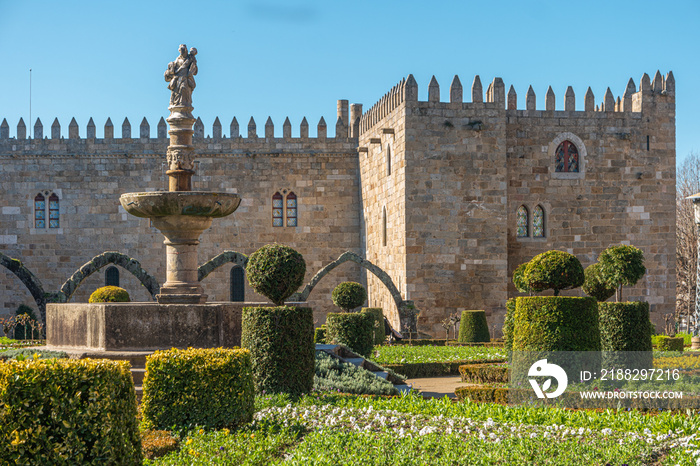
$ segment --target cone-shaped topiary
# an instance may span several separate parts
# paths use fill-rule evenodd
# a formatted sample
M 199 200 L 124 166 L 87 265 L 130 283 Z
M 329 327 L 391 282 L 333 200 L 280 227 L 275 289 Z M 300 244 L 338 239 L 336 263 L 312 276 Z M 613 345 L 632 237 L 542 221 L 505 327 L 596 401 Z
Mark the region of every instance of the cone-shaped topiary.
M 125 302 L 130 302 L 130 298 L 128 292 L 122 288 L 114 286 L 105 286 L 94 291 L 89 298 L 89 303 Z
M 598 259 L 600 266 L 600 275 L 609 287 L 616 289 L 616 301 L 621 301 L 622 297 L 622 286 L 633 286 L 643 277 L 646 272 L 643 253 L 640 249 L 630 245 L 618 245 L 614 246 L 610 246 L 601 253 Z
M 581 286 L 584 282 L 585 277 L 583 268 L 579 260 L 573 255 L 563 251 L 551 250 L 538 255 L 528 262 L 523 275 L 523 280 L 526 286 L 533 291 L 540 292 L 549 289 L 553 289 L 555 297 L 559 294 L 560 290 L 573 289 Z
M 615 287 L 609 286 L 607 282 L 602 278 L 600 270 L 600 265 L 598 262 L 587 267 L 584 272 L 585 276 L 585 280 L 582 286 L 583 291 L 588 295 L 595 298 L 598 302 L 604 302 L 616 293 Z
M 302 285 L 306 270 L 306 265 L 302 255 L 290 247 L 276 243 L 263 246 L 250 256 L 246 267 L 246 275 L 253 290 L 271 300 L 278 307 Z
M 359 283 L 347 281 L 349 282 L 343 282 L 336 286 L 332 293 L 332 297 L 333 303 L 345 312 L 348 312 L 362 305 L 367 300 L 367 293 L 364 287 Z
M 484 310 L 463 310 L 461 318 L 458 340 L 460 343 L 483 342 L 490 342 L 490 336 L 487 322 Z

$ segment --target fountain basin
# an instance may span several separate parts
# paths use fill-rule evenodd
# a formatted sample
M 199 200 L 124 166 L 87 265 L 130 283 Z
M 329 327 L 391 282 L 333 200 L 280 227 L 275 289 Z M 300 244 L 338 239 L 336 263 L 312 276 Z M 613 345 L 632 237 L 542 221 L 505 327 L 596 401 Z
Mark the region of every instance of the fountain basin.
M 237 209 L 241 201 L 240 197 L 236 194 L 226 193 L 187 191 L 152 192 L 128 193 L 120 195 L 120 203 L 129 214 L 143 218 L 152 218 L 178 216 L 218 218 L 228 216 Z

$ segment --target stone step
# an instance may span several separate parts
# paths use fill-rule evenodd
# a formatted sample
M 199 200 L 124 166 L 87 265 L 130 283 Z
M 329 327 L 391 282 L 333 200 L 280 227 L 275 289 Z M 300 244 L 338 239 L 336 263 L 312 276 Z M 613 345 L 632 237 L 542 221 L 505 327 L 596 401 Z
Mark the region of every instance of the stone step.
M 145 368 L 131 368 L 131 373 L 135 386 L 141 386 L 143 382 L 145 375 L 146 371 Z
M 369 371 L 371 372 L 378 377 L 386 380 L 388 378 L 389 374 L 387 371 Z
M 345 362 L 347 362 L 359 367 L 363 367 L 362 366 L 365 360 L 361 357 L 356 357 L 358 358 L 343 358 Z
M 401 385 L 394 385 L 394 389 L 395 388 L 400 392 L 398 393 L 407 394 L 413 389 L 408 385 L 404 384 L 399 384 Z

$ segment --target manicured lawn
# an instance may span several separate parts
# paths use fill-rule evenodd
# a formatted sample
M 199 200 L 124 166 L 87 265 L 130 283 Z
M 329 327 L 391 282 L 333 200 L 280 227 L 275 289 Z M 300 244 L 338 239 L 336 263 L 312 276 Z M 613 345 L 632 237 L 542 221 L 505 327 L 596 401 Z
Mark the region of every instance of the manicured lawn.
M 475 346 L 415 346 L 403 345 L 385 346 L 384 345 L 375 347 L 371 359 L 380 364 L 400 364 L 446 362 L 475 360 L 496 359 L 507 358 L 507 353 L 503 348 L 499 348 Z

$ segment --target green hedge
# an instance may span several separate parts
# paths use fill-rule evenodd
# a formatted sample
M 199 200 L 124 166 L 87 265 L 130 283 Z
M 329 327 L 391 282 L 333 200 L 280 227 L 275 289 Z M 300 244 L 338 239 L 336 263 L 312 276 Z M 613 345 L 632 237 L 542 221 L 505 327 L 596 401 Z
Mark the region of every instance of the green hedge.
M 384 321 L 384 317 L 382 308 L 363 308 L 360 312 L 372 315 L 374 320 L 372 328 L 373 337 L 373 341 L 374 345 L 378 345 L 384 343 L 386 339 Z
M 139 465 L 143 462 L 137 419 L 136 397 L 128 363 L 103 360 L 66 360 L 39 360 L 11 361 L 0 364 L 0 457 L 0 464 L 46 465 L 61 464 L 100 465 L 108 464 Z
M 420 346 L 445 346 L 457 342 L 454 340 L 447 341 L 444 339 L 403 339 L 401 340 L 396 340 L 390 344 L 395 345 Z
M 173 349 L 165 351 L 157 351 L 146 359 L 146 373 L 143 383 L 142 411 L 144 420 L 148 427 L 157 429 L 188 428 L 199 426 L 211 428 L 236 427 L 252 420 L 254 400 L 251 359 L 249 351 L 240 349 L 190 349 L 184 350 Z
M 486 318 L 485 311 L 481 310 L 465 310 L 462 312 L 459 331 L 458 342 L 462 343 L 481 342 L 490 342 L 490 335 Z
M 615 367 L 648 368 L 653 367 L 652 343 L 651 339 L 652 325 L 649 318 L 649 304 L 645 302 L 598 302 L 601 340 L 601 349 L 604 353 L 604 367 Z M 636 352 L 631 355 L 627 352 Z
M 515 298 L 511 298 L 506 301 L 506 312 L 503 327 L 503 331 L 504 347 L 506 351 L 512 351 L 513 333 L 513 319 L 515 311 L 516 303 Z
M 258 393 L 288 393 L 294 395 L 310 392 L 313 384 L 315 355 L 313 313 L 311 308 L 284 306 L 276 307 L 247 307 L 243 309 L 241 345 L 251 351 L 254 384 Z
M 468 360 L 448 362 L 415 363 L 395 364 L 383 364 L 382 366 L 387 369 L 390 369 L 407 378 L 422 378 L 439 376 L 460 375 L 460 366 L 466 365 L 502 363 L 507 361 L 504 359 L 486 359 L 482 360 Z
M 326 329 L 325 324 L 321 326 L 314 329 L 314 343 L 317 344 L 325 344 L 326 340 L 325 341 L 326 335 Z
M 679 337 L 659 336 L 657 339 L 657 350 L 662 351 L 684 351 L 684 341 L 683 337 Z
M 504 404 L 508 404 L 509 392 L 507 388 L 484 386 L 460 386 L 455 389 L 455 394 L 458 400 L 461 401 L 468 400 L 478 402 L 483 402 Z
M 59 351 L 55 351 L 33 348 L 21 348 L 17 349 L 13 349 L 0 352 L 0 361 L 5 360 L 20 360 L 33 359 L 36 354 L 37 359 L 50 359 L 54 358 L 63 359 L 68 358 L 67 352 Z
M 122 288 L 114 286 L 107 286 L 96 289 L 89 297 L 89 303 L 97 303 L 120 302 L 130 302 L 130 298 L 128 292 Z
M 354 352 L 364 356 L 369 356 L 373 348 L 373 333 L 374 315 L 366 313 L 356 313 L 352 314 L 342 313 L 328 313 L 326 323 L 327 330 L 326 337 L 326 341 L 333 344 L 342 344 L 348 347 Z
M 516 307 L 513 319 L 513 351 L 601 351 L 601 344 L 598 316 L 598 307 L 595 299 L 590 297 L 571 297 L 550 296 L 546 297 L 516 297 Z
M 684 346 L 690 346 L 692 343 L 691 338 L 693 337 L 690 333 L 680 332 L 675 334 L 675 337 L 678 337 L 683 338 L 684 342 Z M 656 346 L 658 342 L 658 338 L 667 335 L 653 335 L 653 333 L 651 339 L 653 347 L 654 346 Z
M 497 364 L 468 364 L 459 366 L 459 371 L 462 381 L 466 383 L 477 384 L 507 383 L 509 378 L 509 368 L 503 363 Z

